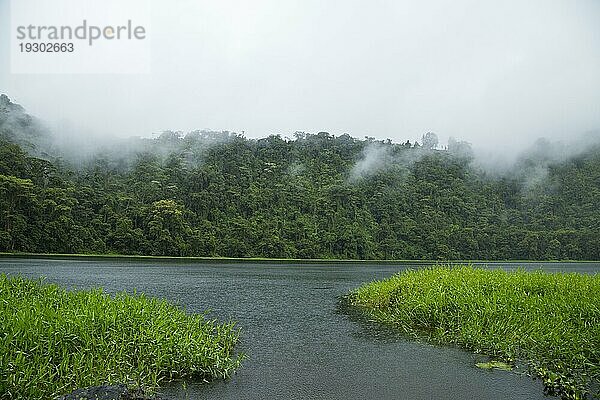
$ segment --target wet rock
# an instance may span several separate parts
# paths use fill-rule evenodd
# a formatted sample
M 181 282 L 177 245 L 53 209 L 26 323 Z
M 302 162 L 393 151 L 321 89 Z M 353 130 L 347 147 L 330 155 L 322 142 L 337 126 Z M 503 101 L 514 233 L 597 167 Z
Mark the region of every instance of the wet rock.
M 168 400 L 155 396 L 150 396 L 144 393 L 144 391 L 140 389 L 129 389 L 125 384 L 120 384 L 116 385 L 104 385 L 78 389 L 71 393 L 60 397 L 56 400 Z

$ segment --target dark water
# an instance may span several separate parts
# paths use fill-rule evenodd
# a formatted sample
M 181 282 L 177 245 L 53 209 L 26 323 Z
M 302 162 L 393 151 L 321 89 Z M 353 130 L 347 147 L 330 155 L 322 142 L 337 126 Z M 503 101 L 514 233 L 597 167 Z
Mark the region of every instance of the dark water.
M 480 370 L 474 366 L 485 357 L 448 347 L 438 347 L 405 339 L 378 327 L 360 321 L 344 312 L 339 303 L 340 296 L 365 282 L 386 277 L 411 265 L 346 264 L 342 265 L 248 264 L 192 264 L 156 261 L 0 259 L 0 272 L 35 277 L 45 276 L 48 281 L 72 288 L 102 287 L 109 292 L 138 290 L 176 302 L 192 312 L 211 311 L 211 315 L 222 320 L 237 320 L 242 330 L 241 342 L 238 348 L 249 356 L 231 380 L 204 385 L 173 386 L 164 389 L 163 393 L 174 399 L 493 399 L 544 399 L 541 383 L 518 373 Z M 575 270 L 582 272 L 600 271 L 600 264 L 542 264 L 528 263 L 525 268 L 541 268 L 552 271 Z M 516 268 L 517 264 L 493 264 L 491 267 Z

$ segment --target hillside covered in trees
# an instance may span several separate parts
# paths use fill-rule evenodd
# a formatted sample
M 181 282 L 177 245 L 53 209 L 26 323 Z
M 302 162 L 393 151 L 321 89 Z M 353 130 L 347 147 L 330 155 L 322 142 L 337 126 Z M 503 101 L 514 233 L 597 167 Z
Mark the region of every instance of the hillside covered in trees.
M 86 156 L 69 154 L 53 145 L 49 135 L 34 118 L 3 96 L 0 100 L 0 252 L 103 253 L 191 256 L 379 259 L 600 259 L 600 145 L 591 143 L 568 156 L 556 157 L 562 146 L 541 140 L 504 173 L 492 173 L 478 166 L 469 144 L 453 140 L 441 150 L 434 135 L 425 135 L 421 144 L 408 142 L 400 144 L 368 138 L 360 140 L 344 135 L 295 133 L 293 140 L 274 135 L 261 139 L 249 139 L 231 132 L 165 132 L 154 139 L 130 139 L 108 145 Z

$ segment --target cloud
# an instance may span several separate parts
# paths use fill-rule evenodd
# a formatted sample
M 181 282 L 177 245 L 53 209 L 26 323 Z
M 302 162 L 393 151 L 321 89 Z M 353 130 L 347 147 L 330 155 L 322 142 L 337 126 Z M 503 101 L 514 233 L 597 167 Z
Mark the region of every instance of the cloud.
M 355 163 L 350 172 L 349 179 L 352 182 L 371 175 L 385 168 L 393 161 L 392 148 L 391 146 L 376 142 L 368 144 L 363 150 L 361 158 Z
M 7 57 L 0 57 L 0 87 L 31 113 L 55 125 L 67 120 L 81 135 L 144 136 L 170 129 L 187 132 L 198 129 L 244 131 L 248 137 L 265 137 L 273 133 L 289 134 L 296 131 L 348 133 L 355 137 L 369 136 L 401 142 L 419 140 L 424 132 L 435 131 L 443 143 L 451 136 L 471 142 L 474 146 L 513 153 L 541 137 L 560 139 L 600 127 L 600 43 L 596 21 L 600 20 L 600 3 L 595 0 L 567 1 L 548 0 L 487 2 L 469 0 L 413 2 L 382 1 L 375 4 L 360 0 L 336 1 L 257 0 L 250 5 L 242 0 L 161 2 L 155 0 L 148 34 L 152 41 L 152 74 L 79 74 L 26 75 L 10 74 Z M 0 0 L 1 51 L 6 54 L 10 32 L 8 0 Z

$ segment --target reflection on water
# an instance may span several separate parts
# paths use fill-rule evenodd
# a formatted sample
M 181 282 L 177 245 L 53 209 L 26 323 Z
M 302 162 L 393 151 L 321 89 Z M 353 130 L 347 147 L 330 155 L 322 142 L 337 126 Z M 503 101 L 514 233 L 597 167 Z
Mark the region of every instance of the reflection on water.
M 544 399 L 541 383 L 523 375 L 499 371 L 485 371 L 474 367 L 483 357 L 449 347 L 439 347 L 406 338 L 383 327 L 364 323 L 341 307 L 340 298 L 350 290 L 365 282 L 386 277 L 410 266 L 420 268 L 410 264 L 311 264 L 307 265 L 244 263 L 194 264 L 182 262 L 118 260 L 80 260 L 0 259 L 0 271 L 32 277 L 44 276 L 49 281 L 73 288 L 103 287 L 109 293 L 138 290 L 176 302 L 191 312 L 211 311 L 211 315 L 220 319 L 237 321 L 242 332 L 239 350 L 249 355 L 239 370 L 230 381 L 199 385 L 171 385 L 163 390 L 164 395 L 174 399 L 501 399 Z M 552 271 L 574 269 L 582 272 L 599 271 L 599 264 L 542 264 L 528 263 L 524 268 L 533 269 L 541 267 Z M 490 266 L 514 268 L 517 264 L 503 263 Z

